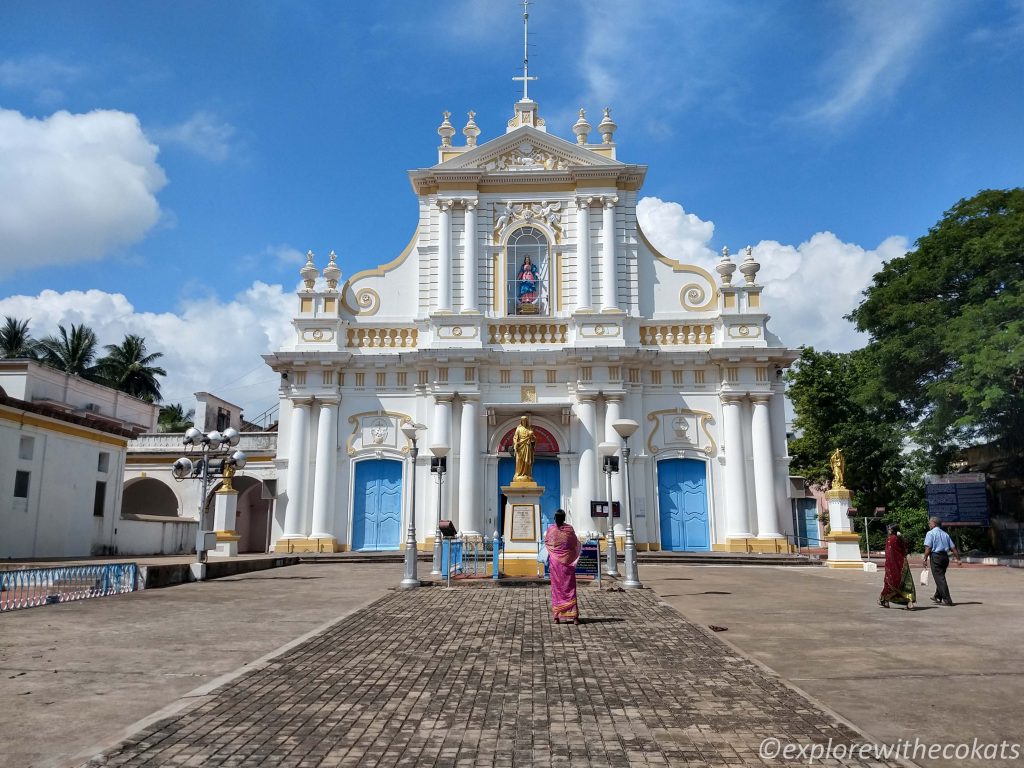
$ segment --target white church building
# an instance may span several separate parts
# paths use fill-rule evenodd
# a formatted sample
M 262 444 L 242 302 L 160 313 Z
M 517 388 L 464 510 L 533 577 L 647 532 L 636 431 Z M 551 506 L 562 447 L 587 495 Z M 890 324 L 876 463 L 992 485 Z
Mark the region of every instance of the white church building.
M 769 331 L 758 269 L 749 249 L 735 260 L 725 251 L 714 273 L 663 256 L 644 236 L 635 213 L 647 167 L 618 159 L 609 110 L 594 130 L 581 110 L 570 141 L 550 134 L 534 100 L 517 101 L 505 134 L 482 144 L 471 111 L 459 146 L 447 112 L 441 125 L 437 164 L 408 172 L 420 207 L 408 246 L 391 261 L 343 280 L 333 252 L 320 273 L 310 252 L 295 306 L 294 339 L 265 360 L 280 376 L 279 494 L 271 526 L 273 549 L 281 553 L 403 549 L 411 496 L 411 473 L 416 472 L 416 531 L 421 544 L 432 543 L 438 509 L 462 531 L 489 535 L 501 525 L 502 490 L 514 474 L 508 446 L 520 415 L 529 415 L 538 440 L 534 477 L 545 489 L 541 502 L 545 524 L 561 506 L 578 532 L 604 529 L 591 515 L 592 503 L 608 497 L 601 453 L 622 445 L 611 423 L 629 417 L 641 425 L 630 441 L 629 484 L 639 550 L 786 551 L 791 524 L 782 371 L 798 356 Z M 410 422 L 425 425 L 415 468 L 401 426 Z M 440 487 L 430 472 L 431 446 L 447 448 L 447 472 Z M 611 497 L 621 501 L 624 483 L 621 472 L 611 476 Z

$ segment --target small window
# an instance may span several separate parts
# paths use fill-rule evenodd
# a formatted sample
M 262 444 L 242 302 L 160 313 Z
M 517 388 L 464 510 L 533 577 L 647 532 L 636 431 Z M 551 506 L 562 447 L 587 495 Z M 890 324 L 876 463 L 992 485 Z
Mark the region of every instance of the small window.
M 34 438 L 30 436 L 21 436 L 19 446 L 19 459 L 26 460 L 30 460 L 33 458 L 34 448 Z
M 110 455 L 108 452 L 100 452 L 98 458 L 97 472 L 106 473 L 109 471 Z
M 218 407 L 216 421 L 216 428 L 218 431 L 222 431 L 230 427 L 230 412 L 224 408 Z
M 96 484 L 94 500 L 94 517 L 103 517 L 104 515 L 106 488 L 106 481 L 98 481 Z
M 18 470 L 15 475 L 14 492 L 14 498 L 28 499 L 30 480 L 30 471 Z

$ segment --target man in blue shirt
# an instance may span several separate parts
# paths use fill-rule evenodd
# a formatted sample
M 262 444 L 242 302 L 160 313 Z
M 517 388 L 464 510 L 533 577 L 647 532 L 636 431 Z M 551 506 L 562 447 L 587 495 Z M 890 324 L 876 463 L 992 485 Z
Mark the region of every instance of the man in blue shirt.
M 924 540 L 925 549 L 923 565 L 930 568 L 935 585 L 935 595 L 931 598 L 934 603 L 950 606 L 954 605 L 950 595 L 946 579 L 946 571 L 948 567 L 950 552 L 956 557 L 957 563 L 961 565 L 961 558 L 950 536 L 943 530 L 937 517 L 931 517 L 928 522 L 929 529 Z

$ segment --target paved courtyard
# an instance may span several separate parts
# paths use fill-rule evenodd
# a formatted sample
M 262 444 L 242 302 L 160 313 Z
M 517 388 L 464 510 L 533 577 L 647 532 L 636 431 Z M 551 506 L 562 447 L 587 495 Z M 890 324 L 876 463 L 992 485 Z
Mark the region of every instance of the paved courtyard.
M 554 625 L 549 618 L 546 588 L 430 587 L 411 592 L 394 592 L 200 699 L 197 706 L 157 722 L 88 765 L 93 766 L 484 766 L 655 766 L 779 764 L 759 758 L 758 747 L 767 736 L 798 743 L 860 743 L 859 734 L 781 680 L 684 618 L 650 591 L 627 593 L 580 589 L 582 626 Z M 839 760 L 840 765 L 887 765 L 891 763 Z

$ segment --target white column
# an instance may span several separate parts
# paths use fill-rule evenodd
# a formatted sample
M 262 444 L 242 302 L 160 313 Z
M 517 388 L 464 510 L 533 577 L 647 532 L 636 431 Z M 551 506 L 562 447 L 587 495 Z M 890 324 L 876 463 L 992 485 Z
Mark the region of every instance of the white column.
M 239 537 L 236 530 L 236 517 L 238 494 L 237 490 L 222 487 L 215 493 L 214 522 L 217 542 L 214 553 L 221 556 L 234 557 L 238 555 L 238 549 Z
M 590 239 L 590 208 L 591 198 L 585 197 L 576 199 L 578 213 L 577 220 L 577 258 L 578 276 L 576 310 L 590 310 L 592 306 L 591 296 L 592 280 Z
M 477 254 L 476 201 L 467 201 L 465 205 L 464 248 L 463 283 L 463 300 L 462 312 L 467 313 L 475 313 L 479 311 L 478 304 L 478 289 L 477 285 L 478 275 Z
M 458 492 L 459 512 L 459 527 L 465 532 L 473 532 L 487 535 L 491 532 L 484 530 L 483 515 L 479 495 L 478 478 L 481 473 L 481 458 L 479 454 L 479 403 L 475 396 L 464 396 L 462 403 L 459 461 L 459 488 Z
M 293 400 L 290 425 L 289 458 L 287 474 L 288 491 L 288 500 L 285 515 L 283 539 L 305 538 L 303 527 L 305 499 L 308 433 L 311 400 Z
M 622 440 L 612 426 L 614 422 L 622 418 L 621 411 L 622 397 L 607 397 L 606 402 L 604 441 L 614 443 L 620 447 L 620 472 L 612 474 L 612 497 L 609 501 L 618 500 L 621 506 L 623 496 L 623 470 L 621 466 L 621 452 Z
M 602 251 L 601 258 L 602 271 L 601 288 L 601 307 L 604 311 L 618 309 L 618 296 L 615 233 L 615 219 L 617 196 L 608 196 L 603 199 Z
M 775 506 L 774 479 L 769 405 L 770 395 L 760 394 L 751 397 L 753 407 L 751 432 L 756 506 L 757 511 L 758 538 L 779 538 L 778 517 Z
M 452 203 L 448 200 L 438 200 L 438 272 L 437 279 L 438 301 L 436 311 L 441 312 L 450 312 L 452 304 L 451 295 L 451 211 Z
M 312 523 L 310 537 L 329 539 L 336 538 L 332 532 L 331 518 L 332 504 L 337 463 L 337 426 L 338 402 L 333 400 L 321 400 L 314 468 Z
M 452 394 L 440 394 L 435 396 L 434 418 L 429 442 L 429 446 L 444 446 L 451 447 L 451 416 Z
M 600 497 L 597 486 L 596 445 L 597 441 L 596 416 L 594 395 L 579 396 L 576 406 L 577 414 L 580 423 L 579 432 L 580 442 L 579 446 L 578 491 L 576 508 L 573 512 L 574 526 L 578 532 L 596 529 L 596 525 L 590 513 L 590 502 Z
M 743 433 L 741 421 L 742 395 L 721 395 L 724 427 L 725 472 L 726 538 L 751 538 L 747 505 L 743 443 Z

